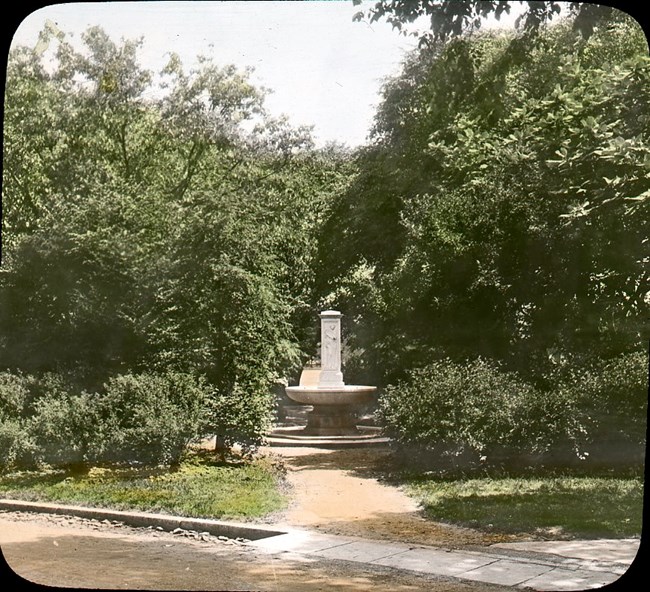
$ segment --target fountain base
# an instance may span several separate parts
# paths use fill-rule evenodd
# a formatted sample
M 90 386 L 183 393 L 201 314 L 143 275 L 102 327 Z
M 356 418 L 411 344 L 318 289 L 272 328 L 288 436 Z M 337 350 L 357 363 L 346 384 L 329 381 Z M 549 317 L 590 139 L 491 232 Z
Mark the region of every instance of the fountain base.
M 313 405 L 313 410 L 307 414 L 307 424 L 303 431 L 303 435 L 318 436 L 340 436 L 357 435 L 360 433 L 356 426 L 357 416 L 352 409 L 347 409 L 343 406 L 321 405 Z
M 358 433 L 350 435 L 331 435 L 327 436 L 307 435 L 304 427 L 279 427 L 274 429 L 267 438 L 268 445 L 272 447 L 304 447 L 334 449 L 369 447 L 384 447 L 389 445 L 391 439 L 381 436 L 379 428 L 371 428 L 364 426 L 357 426 Z

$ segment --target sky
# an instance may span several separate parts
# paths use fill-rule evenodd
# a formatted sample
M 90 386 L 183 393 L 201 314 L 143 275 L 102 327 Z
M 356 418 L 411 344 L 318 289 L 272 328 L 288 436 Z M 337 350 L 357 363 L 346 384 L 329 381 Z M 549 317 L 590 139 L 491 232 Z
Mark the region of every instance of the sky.
M 275 116 L 286 114 L 293 125 L 314 125 L 313 135 L 318 146 L 333 140 L 354 147 L 365 143 L 380 98 L 379 91 L 384 78 L 397 74 L 405 54 L 416 46 L 417 40 L 400 35 L 385 23 L 352 22 L 352 17 L 359 9 L 349 0 L 315 0 L 310 2 L 266 1 L 109 2 L 54 4 L 30 13 L 18 27 L 11 43 L 35 47 L 39 33 L 48 19 L 70 36 L 73 43 L 79 43 L 82 32 L 92 25 L 100 25 L 114 41 L 145 37 L 139 60 L 143 66 L 157 73 L 166 62 L 166 54 L 172 51 L 179 54 L 184 65 L 189 68 L 199 54 L 213 56 L 215 63 L 254 67 L 252 81 L 273 91 L 266 100 L 267 109 Z

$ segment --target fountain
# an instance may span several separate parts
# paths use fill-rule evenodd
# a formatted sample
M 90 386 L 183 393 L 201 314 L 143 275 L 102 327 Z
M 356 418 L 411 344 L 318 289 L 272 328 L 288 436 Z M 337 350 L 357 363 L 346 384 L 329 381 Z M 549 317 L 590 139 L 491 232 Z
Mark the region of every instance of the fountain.
M 300 435 L 312 437 L 346 438 L 363 437 L 356 424 L 357 420 L 356 410 L 361 406 L 373 400 L 376 392 L 376 386 L 345 385 L 341 369 L 341 335 L 340 328 L 341 312 L 329 310 L 320 313 L 321 325 L 321 366 L 316 384 L 307 384 L 301 380 L 300 386 L 289 386 L 284 389 L 289 398 L 301 404 L 314 406 L 307 416 L 307 426 L 300 429 Z

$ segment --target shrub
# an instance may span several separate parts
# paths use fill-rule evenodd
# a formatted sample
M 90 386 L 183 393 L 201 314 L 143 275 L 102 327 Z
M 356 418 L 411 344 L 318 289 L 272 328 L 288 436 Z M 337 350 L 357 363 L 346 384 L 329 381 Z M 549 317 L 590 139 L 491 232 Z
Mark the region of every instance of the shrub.
M 58 374 L 48 373 L 38 376 L 3 371 L 0 375 L 0 439 L 2 447 L 0 464 L 4 469 L 14 466 L 32 466 L 44 463 L 55 465 L 75 464 L 87 461 L 94 444 L 96 425 L 93 412 L 94 408 L 87 394 L 73 394 L 70 382 Z
M 630 440 L 640 443 L 645 443 L 647 418 L 649 367 L 647 353 L 634 352 L 622 355 L 607 362 L 603 365 L 601 376 L 601 386 L 596 398 L 601 409 L 606 409 L 613 428 L 626 434 Z M 608 423 L 601 420 L 604 426 Z
M 19 465 L 28 467 L 34 465 L 34 454 L 36 448 L 32 438 L 22 421 L 14 419 L 4 418 L 0 420 L 0 472 Z
M 117 375 L 105 384 L 106 393 L 101 399 L 101 419 L 97 436 L 105 444 L 102 453 L 103 460 L 135 461 L 147 464 L 177 464 L 188 443 L 200 435 L 208 392 L 205 382 L 191 375 L 175 372 L 161 374 L 146 373 Z
M 67 391 L 53 389 L 48 395 L 36 400 L 34 415 L 26 421 L 26 425 L 35 447 L 33 455 L 36 462 L 51 465 L 81 465 L 96 461 L 103 443 L 97 438 L 99 423 L 97 403 L 98 395 L 85 393 L 73 394 Z
M 388 434 L 400 443 L 432 447 L 441 445 L 486 455 L 504 447 L 516 452 L 544 452 L 554 444 L 570 442 L 576 447 L 582 432 L 582 427 L 575 403 L 551 392 L 541 392 L 524 382 L 514 373 L 502 371 L 493 364 L 479 358 L 465 363 L 455 363 L 449 360 L 436 361 L 425 367 L 412 370 L 407 379 L 386 388 L 379 401 L 379 416 Z
M 21 374 L 6 371 L 0 373 L 0 420 L 7 418 L 17 418 L 22 416 L 25 405 L 29 397 L 29 378 Z
M 574 398 L 581 397 L 584 412 L 590 419 L 594 438 L 616 439 L 639 445 L 645 443 L 647 416 L 648 388 L 648 361 L 646 353 L 632 352 L 592 364 L 588 367 L 577 370 L 560 384 L 559 389 Z
M 24 424 L 23 418 L 25 407 L 30 397 L 29 385 L 30 381 L 29 377 L 19 374 L 3 371 L 0 375 L 0 470 L 5 470 L 19 463 L 30 464 L 33 457 L 34 443 Z
M 223 439 L 223 445 L 229 446 L 236 442 L 246 448 L 250 449 L 262 443 L 265 434 L 270 425 L 274 402 L 271 396 L 265 392 L 260 392 L 263 387 L 252 384 L 245 386 L 240 384 L 236 384 L 226 391 L 214 389 L 208 404 L 208 413 L 206 417 L 205 429 Z
M 131 461 L 146 464 L 177 463 L 190 440 L 198 436 L 205 421 L 205 403 L 209 392 L 203 380 L 181 373 L 153 373 L 117 375 L 109 380 L 102 391 L 94 393 L 82 392 L 76 376 L 51 373 L 35 376 L 0 372 L 0 469 L 48 464 L 53 466 L 94 464 L 115 461 Z

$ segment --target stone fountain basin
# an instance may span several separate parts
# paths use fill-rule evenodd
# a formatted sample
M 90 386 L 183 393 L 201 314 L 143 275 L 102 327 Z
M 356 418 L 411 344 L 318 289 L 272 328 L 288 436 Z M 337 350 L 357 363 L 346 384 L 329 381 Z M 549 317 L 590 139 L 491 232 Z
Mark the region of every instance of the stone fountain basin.
M 372 401 L 377 387 L 372 386 L 352 385 L 346 385 L 342 386 L 331 387 L 317 386 L 300 386 L 286 387 L 285 390 L 288 397 L 299 403 L 309 405 L 358 405 Z

